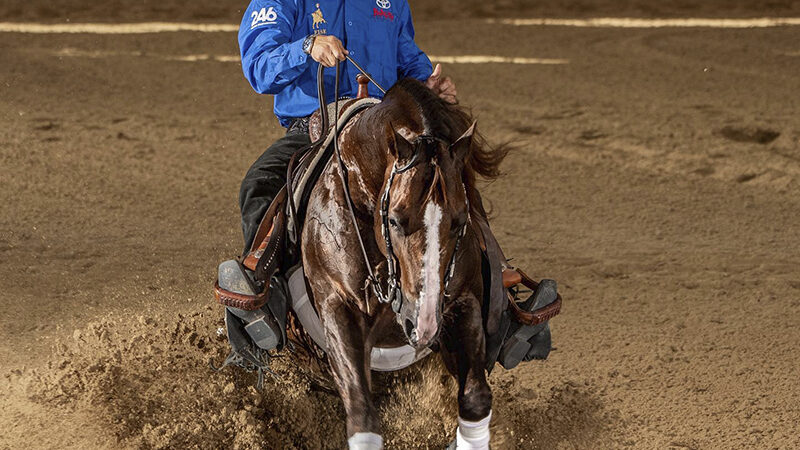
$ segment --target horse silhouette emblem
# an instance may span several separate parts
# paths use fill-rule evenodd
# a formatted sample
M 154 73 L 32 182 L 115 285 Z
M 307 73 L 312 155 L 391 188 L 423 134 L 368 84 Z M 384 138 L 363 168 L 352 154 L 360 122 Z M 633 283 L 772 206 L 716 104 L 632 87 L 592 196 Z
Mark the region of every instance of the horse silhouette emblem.
M 313 27 L 314 29 L 318 29 L 323 23 L 327 23 L 323 16 L 319 3 L 316 4 L 317 10 L 311 13 L 312 18 L 313 22 Z

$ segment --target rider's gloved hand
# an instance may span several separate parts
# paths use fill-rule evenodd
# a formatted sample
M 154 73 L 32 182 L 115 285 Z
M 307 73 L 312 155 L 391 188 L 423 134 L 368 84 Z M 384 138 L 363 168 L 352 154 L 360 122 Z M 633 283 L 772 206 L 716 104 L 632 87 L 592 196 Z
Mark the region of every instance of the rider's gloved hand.
M 458 104 L 457 93 L 455 85 L 449 77 L 441 78 L 442 69 L 441 64 L 437 64 L 434 69 L 433 72 L 426 82 L 426 86 L 432 90 L 441 98 L 447 102 L 453 104 Z
M 344 61 L 348 52 L 344 47 L 342 43 L 337 37 L 330 35 L 317 35 L 314 39 L 311 49 L 310 54 L 313 59 L 326 67 L 333 67 L 337 61 Z

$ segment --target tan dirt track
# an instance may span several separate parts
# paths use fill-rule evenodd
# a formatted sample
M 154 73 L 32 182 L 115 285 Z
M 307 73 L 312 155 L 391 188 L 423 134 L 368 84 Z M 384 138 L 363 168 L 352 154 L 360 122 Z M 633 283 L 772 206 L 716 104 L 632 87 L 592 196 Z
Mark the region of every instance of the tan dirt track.
M 492 141 L 512 140 L 519 144 L 503 166 L 508 175 L 482 190 L 494 207 L 493 225 L 507 253 L 533 276 L 558 279 L 565 302 L 564 312 L 552 322 L 555 348 L 549 360 L 491 374 L 495 400 L 494 437 L 499 448 L 798 448 L 800 412 L 797 353 L 800 332 L 800 27 L 753 30 L 677 29 L 635 30 L 494 26 L 477 19 L 435 20 L 417 13 L 418 42 L 436 55 L 490 55 L 568 59 L 566 65 L 454 64 L 445 68 L 458 84 L 462 103 L 473 106 L 481 129 Z M 226 344 L 216 336 L 222 311 L 210 302 L 216 263 L 239 252 L 237 189 L 245 169 L 281 131 L 271 115 L 271 102 L 252 93 L 236 63 L 213 61 L 184 62 L 164 58 L 175 55 L 236 53 L 235 35 L 180 33 L 132 36 L 0 34 L 0 375 L 0 448 L 344 447 L 343 411 L 337 398 L 310 388 L 288 361 L 278 362 L 280 377 L 259 394 L 250 389 L 254 377 L 230 370 L 212 374 L 206 362 L 223 358 Z M 389 395 L 380 398 L 388 444 L 394 447 L 441 447 L 452 437 L 455 424 L 452 384 L 429 362 L 395 380 Z

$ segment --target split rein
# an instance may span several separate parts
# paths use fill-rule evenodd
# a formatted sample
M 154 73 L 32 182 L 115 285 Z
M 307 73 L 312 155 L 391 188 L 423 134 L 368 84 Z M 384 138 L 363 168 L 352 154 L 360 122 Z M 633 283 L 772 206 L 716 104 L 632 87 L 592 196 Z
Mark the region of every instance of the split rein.
M 381 231 L 385 242 L 388 279 L 385 294 L 370 262 L 357 220 L 347 177 L 347 168 L 341 155 L 339 144 L 339 129 L 338 125 L 339 109 L 339 89 L 340 67 L 337 61 L 335 79 L 333 142 L 338 164 L 338 171 L 343 187 L 348 209 L 359 244 L 368 275 L 364 288 L 371 287 L 373 293 L 380 303 L 391 303 L 392 311 L 399 313 L 403 300 L 402 291 L 398 274 L 398 261 L 392 245 L 389 214 L 390 198 L 390 190 L 396 176 L 405 173 L 422 162 L 422 156 L 431 144 L 444 144 L 450 147 L 454 145 L 434 136 L 420 135 L 414 140 L 415 150 L 411 159 L 404 166 L 398 166 L 398 160 L 394 163 L 381 199 Z M 445 273 L 444 292 L 445 297 L 450 297 L 448 288 L 454 274 L 457 254 L 466 231 L 469 219 L 462 226 L 457 238 L 454 250 Z M 327 130 L 329 126 L 328 110 L 325 100 L 323 73 L 324 68 L 320 63 L 317 75 L 318 95 L 322 120 L 322 130 Z M 385 94 L 386 92 L 364 69 L 348 55 L 347 60 L 351 62 L 362 74 Z M 468 214 L 469 214 L 469 200 L 465 194 Z M 367 297 L 366 305 L 369 313 L 369 302 Z M 432 163 L 437 164 L 435 155 Z M 440 176 L 438 166 L 436 176 Z

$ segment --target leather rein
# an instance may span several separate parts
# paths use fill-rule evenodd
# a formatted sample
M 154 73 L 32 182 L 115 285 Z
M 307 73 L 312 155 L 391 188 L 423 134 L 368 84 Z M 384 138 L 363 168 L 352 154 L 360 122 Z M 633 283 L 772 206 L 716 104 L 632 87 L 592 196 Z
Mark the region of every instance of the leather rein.
M 334 122 L 333 131 L 334 135 L 333 142 L 338 164 L 338 172 L 343 185 L 344 194 L 368 274 L 365 286 L 369 285 L 380 303 L 391 303 L 392 311 L 399 313 L 403 299 L 402 291 L 398 274 L 398 260 L 394 252 L 391 237 L 389 213 L 390 199 L 390 190 L 396 176 L 405 173 L 423 161 L 422 155 L 427 155 L 426 149 L 431 147 L 431 144 L 446 144 L 450 148 L 454 145 L 432 135 L 420 135 L 414 141 L 415 150 L 411 159 L 402 166 L 398 166 L 398 160 L 394 162 L 381 199 L 381 231 L 385 243 L 388 278 L 385 294 L 372 268 L 355 214 L 355 209 L 348 183 L 347 168 L 341 155 L 338 125 Z M 445 273 L 444 288 L 445 298 L 450 296 L 448 288 L 455 270 L 456 257 L 469 223 L 469 217 L 462 226 L 457 238 L 454 250 Z M 320 112 L 322 116 L 323 130 L 327 130 L 329 121 L 324 89 L 323 74 L 323 66 L 320 64 L 318 71 L 318 96 L 320 100 Z M 335 88 L 334 119 L 338 121 L 340 67 L 338 61 L 336 65 Z M 360 66 L 351 57 L 347 56 L 348 60 L 365 76 L 385 94 L 385 90 Z M 439 164 L 434 153 L 430 158 L 434 165 Z M 467 209 L 469 215 L 469 201 L 466 195 Z M 366 304 L 369 312 L 369 303 L 368 298 Z

